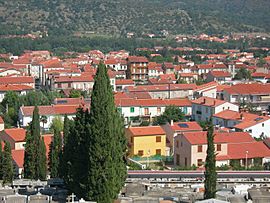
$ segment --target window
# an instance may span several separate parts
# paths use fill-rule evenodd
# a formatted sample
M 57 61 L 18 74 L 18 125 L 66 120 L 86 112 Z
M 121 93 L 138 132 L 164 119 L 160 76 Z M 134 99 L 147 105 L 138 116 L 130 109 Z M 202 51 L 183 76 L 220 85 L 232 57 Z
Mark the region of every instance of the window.
M 134 113 L 134 107 L 130 107 L 130 112 L 133 113 Z
M 161 112 L 161 108 L 159 107 L 157 107 L 157 113 L 160 114 Z
M 68 83 L 68 88 L 71 88 L 71 83 Z
M 156 155 L 161 155 L 161 149 L 156 149 Z
M 178 154 L 176 154 L 176 165 L 179 165 L 180 163 L 180 155 Z
M 197 153 L 198 152 L 202 152 L 202 145 L 198 145 Z
M 248 129 L 250 130 L 247 132 L 252 133 L 252 129 Z
M 264 127 L 264 123 L 262 123 L 262 127 Z
M 139 150 L 138 153 L 139 156 L 143 156 L 144 152 L 143 150 Z
M 221 151 L 221 144 L 217 144 L 217 151 Z
M 62 84 L 60 83 L 57 84 L 58 88 L 62 88 Z
M 185 166 L 187 166 L 187 157 L 185 157 Z
M 176 147 L 179 148 L 179 141 L 177 139 L 176 143 Z
M 156 137 L 156 142 L 161 142 L 161 137 L 159 136 Z
M 145 115 L 149 115 L 149 108 L 144 108 L 144 113 Z
M 202 159 L 198 159 L 197 162 L 197 166 L 202 166 L 203 164 L 203 163 Z

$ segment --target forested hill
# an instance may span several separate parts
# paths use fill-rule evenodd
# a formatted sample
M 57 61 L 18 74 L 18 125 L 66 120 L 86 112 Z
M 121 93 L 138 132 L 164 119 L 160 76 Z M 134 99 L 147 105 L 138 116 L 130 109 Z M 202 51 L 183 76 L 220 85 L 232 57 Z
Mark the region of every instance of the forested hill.
M 18 31 L 27 31 L 48 30 L 57 34 L 66 31 L 72 32 L 81 31 L 87 31 L 101 34 L 124 35 L 128 32 L 134 32 L 139 35 L 143 33 L 157 33 L 163 30 L 167 30 L 170 34 L 191 33 L 217 33 L 240 32 L 251 31 L 270 32 L 270 20 L 269 16 L 270 4 L 270 0 L 0 0 L 0 34 L 13 34 Z

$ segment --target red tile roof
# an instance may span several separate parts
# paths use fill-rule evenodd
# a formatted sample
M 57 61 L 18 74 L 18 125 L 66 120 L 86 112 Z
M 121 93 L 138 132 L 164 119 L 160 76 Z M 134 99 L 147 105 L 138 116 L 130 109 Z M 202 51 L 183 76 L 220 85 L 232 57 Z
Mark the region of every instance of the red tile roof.
M 38 106 L 40 115 L 66 115 L 64 114 L 71 115 L 75 115 L 77 110 L 80 106 L 81 105 L 53 105 L 49 106 Z M 23 115 L 26 116 L 32 116 L 34 108 L 34 106 L 22 106 L 21 109 Z
M 148 63 L 148 59 L 146 57 L 140 56 L 129 56 L 128 59 L 129 62 L 132 63 Z
M 257 158 L 270 157 L 270 150 L 262 141 L 260 142 L 241 143 L 235 144 L 228 144 L 228 155 L 230 158 L 231 159 L 244 159 L 247 155 L 247 158 Z
M 55 78 L 55 83 L 71 82 L 94 82 L 94 79 L 92 75 L 89 75 L 85 76 L 60 76 Z
M 117 79 L 116 81 L 116 85 L 135 85 L 134 81 L 131 79 Z
M 231 77 L 231 74 L 229 72 L 221 71 L 212 71 L 208 73 L 217 78 L 222 77 Z
M 179 132 L 186 131 L 202 131 L 202 129 L 200 125 L 196 122 L 195 121 L 193 122 L 174 122 L 174 124 L 170 127 L 175 131 Z
M 42 135 L 42 139 L 43 138 L 46 149 L 46 156 L 48 160 L 49 157 L 50 145 L 53 140 L 53 134 L 44 134 L 46 135 Z
M 248 143 L 253 142 L 255 141 L 249 133 L 245 132 L 215 132 L 214 142 L 217 143 Z M 207 132 L 205 131 L 201 131 L 203 132 L 185 132 L 183 133 L 184 137 L 188 140 L 190 144 L 194 145 L 198 145 L 207 144 Z
M 13 128 L 9 129 L 5 129 L 4 132 L 9 136 L 16 142 L 21 142 L 25 141 L 26 134 L 26 130 L 22 128 Z
M 144 85 L 131 87 L 127 87 L 127 90 L 130 92 L 143 92 L 154 91 L 152 92 L 159 91 L 168 91 L 169 89 L 172 90 L 176 91 L 177 90 L 192 90 L 196 89 L 197 85 L 195 84 L 167 84 L 165 85 Z
M 16 164 L 19 168 L 23 168 L 24 160 L 24 152 L 26 152 L 22 149 L 23 150 L 12 150 L 12 158 Z
M 8 84 L 4 85 L 0 85 L 0 92 L 12 91 L 21 92 L 19 91 L 29 90 L 33 90 L 34 88 L 30 86 L 26 85 L 11 85 Z
M 35 83 L 34 77 L 24 76 L 12 77 L 6 76 L 8 77 L 0 77 L 0 84 L 16 84 L 31 83 Z
M 197 104 L 205 106 L 214 107 L 221 105 L 225 103 L 226 103 L 226 101 L 212 98 L 208 97 L 201 97 L 197 99 L 192 101 L 192 104 Z
M 230 94 L 245 94 L 243 95 L 250 94 L 270 94 L 270 84 L 265 84 L 254 83 L 250 84 L 240 84 L 234 85 L 229 88 L 225 89 L 224 91 L 228 92 Z
M 165 135 L 165 131 L 159 126 L 148 126 L 144 127 L 131 127 L 127 129 L 131 132 L 132 136 L 142 136 L 146 135 L 144 136 L 151 135 Z

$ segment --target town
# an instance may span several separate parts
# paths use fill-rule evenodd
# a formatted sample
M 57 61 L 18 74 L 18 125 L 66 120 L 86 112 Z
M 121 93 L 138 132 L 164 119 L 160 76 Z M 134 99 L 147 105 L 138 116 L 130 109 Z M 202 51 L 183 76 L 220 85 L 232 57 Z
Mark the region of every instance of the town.
M 104 53 L 99 50 L 92 50 L 84 53 L 66 52 L 62 58 L 47 50 L 32 51 L 27 49 L 20 56 L 9 53 L 0 54 L 0 113 L 0 137 L 3 155 L 9 148 L 14 169 L 14 177 L 7 179 L 9 185 L 16 189 L 16 194 L 10 189 L 3 189 L 6 203 L 11 198 L 18 197 L 18 188 L 29 184 L 25 182 L 25 152 L 28 132 L 32 130 L 32 126 L 37 115 L 40 133 L 45 145 L 47 167 L 45 180 L 35 183 L 43 188 L 46 181 L 53 180 L 58 174 L 52 175 L 52 151 L 55 141 L 55 134 L 64 140 L 61 144 L 61 149 L 65 143 L 65 125 L 64 120 L 73 120 L 78 114 L 78 108 L 91 114 L 92 106 L 91 97 L 100 63 L 106 68 L 114 99 L 114 106 L 123 119 L 127 144 L 127 159 L 128 179 L 118 198 L 118 202 L 195 202 L 203 199 L 203 178 L 201 174 L 205 169 L 207 155 L 209 126 L 213 127 L 216 170 L 224 172 L 224 177 L 218 172 L 218 186 L 221 190 L 216 194 L 220 202 L 270 202 L 270 191 L 261 186 L 269 187 L 270 173 L 266 172 L 270 167 L 270 47 L 253 47 L 246 51 L 238 49 L 224 49 L 220 50 L 186 47 L 169 47 L 157 46 L 152 48 L 138 47 L 133 54 L 124 50 L 116 50 Z M 225 175 L 229 171 L 242 171 L 255 176 Z M 210 37 L 202 34 L 199 39 L 220 42 L 217 37 Z M 67 197 L 67 192 L 63 191 L 64 197 L 53 201 L 65 202 Z M 176 39 L 181 42 L 187 40 L 186 36 L 181 36 Z M 53 202 L 43 193 L 44 202 Z M 183 176 L 182 172 L 190 172 L 191 175 Z M 26 202 L 26 192 L 21 200 Z M 160 176 L 154 174 L 155 171 L 160 171 Z M 152 177 L 147 171 L 153 171 Z M 180 174 L 174 177 L 176 170 Z M 173 173 L 167 176 L 166 171 Z M 59 185 L 63 185 L 61 179 Z

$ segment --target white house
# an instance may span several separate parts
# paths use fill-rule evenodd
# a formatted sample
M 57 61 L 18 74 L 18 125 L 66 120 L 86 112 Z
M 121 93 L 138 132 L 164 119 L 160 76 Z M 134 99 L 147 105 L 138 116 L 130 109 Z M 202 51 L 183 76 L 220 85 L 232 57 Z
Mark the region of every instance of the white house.
M 51 125 L 54 118 L 59 117 L 63 120 L 64 120 L 64 116 L 67 115 L 69 119 L 73 119 L 73 117 L 75 117 L 77 109 L 81 107 L 81 105 L 52 105 L 48 106 L 38 106 L 40 116 L 45 116 L 46 119 L 40 121 L 40 126 L 44 128 L 44 129 L 48 129 Z M 32 115 L 35 107 L 33 106 L 21 106 L 19 110 L 19 123 L 21 127 L 25 127 L 29 125 L 29 124 L 32 120 Z
M 270 128 L 268 127 L 270 124 L 270 117 L 268 116 L 260 116 L 258 115 L 245 112 L 239 112 L 230 110 L 226 110 L 224 111 L 223 111 L 213 115 L 213 119 L 212 121 L 214 125 L 223 126 L 227 128 L 231 128 L 236 130 L 234 131 L 238 131 L 249 132 L 253 137 L 257 138 L 264 137 L 270 137 Z
M 238 105 L 232 104 L 232 103 L 221 100 L 208 97 L 201 97 L 197 99 L 192 101 L 192 118 L 196 121 L 206 121 L 210 119 L 214 114 L 218 113 L 227 109 L 235 111 L 238 111 L 239 109 Z

